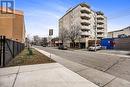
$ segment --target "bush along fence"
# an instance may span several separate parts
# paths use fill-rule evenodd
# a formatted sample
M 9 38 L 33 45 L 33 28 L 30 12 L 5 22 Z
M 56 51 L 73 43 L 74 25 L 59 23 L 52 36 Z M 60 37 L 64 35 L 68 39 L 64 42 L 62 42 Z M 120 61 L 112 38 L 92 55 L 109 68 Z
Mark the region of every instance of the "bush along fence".
M 16 56 L 21 52 L 24 48 L 25 47 L 23 43 L 18 42 L 8 39 L 4 36 L 0 36 L 0 67 L 4 67 Z

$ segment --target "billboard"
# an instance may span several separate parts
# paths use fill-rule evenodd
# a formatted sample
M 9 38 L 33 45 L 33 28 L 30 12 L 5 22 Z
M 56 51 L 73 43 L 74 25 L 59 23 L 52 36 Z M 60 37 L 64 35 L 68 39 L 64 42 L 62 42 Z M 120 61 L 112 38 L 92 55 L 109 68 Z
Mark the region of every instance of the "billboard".
M 11 18 L 16 16 L 14 15 L 15 9 L 15 0 L 0 0 L 0 18 L 6 18 L 4 17 L 8 18 L 6 17 L 11 17 Z
M 53 34 L 53 29 L 49 29 L 49 36 L 52 36 Z

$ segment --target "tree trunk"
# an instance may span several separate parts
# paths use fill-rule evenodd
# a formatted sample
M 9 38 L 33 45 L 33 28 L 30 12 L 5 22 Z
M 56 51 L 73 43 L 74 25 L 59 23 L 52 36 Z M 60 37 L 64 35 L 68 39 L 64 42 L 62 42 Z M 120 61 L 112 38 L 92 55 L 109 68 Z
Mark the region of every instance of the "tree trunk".
M 75 41 L 72 41 L 72 48 L 75 48 Z
M 64 40 L 62 40 L 62 46 L 64 44 Z

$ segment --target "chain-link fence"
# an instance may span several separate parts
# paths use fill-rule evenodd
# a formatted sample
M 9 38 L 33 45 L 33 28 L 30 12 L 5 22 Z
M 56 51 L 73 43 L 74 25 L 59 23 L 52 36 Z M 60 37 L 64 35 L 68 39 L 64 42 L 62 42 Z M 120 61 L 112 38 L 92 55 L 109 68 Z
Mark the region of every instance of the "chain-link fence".
M 19 42 L 18 42 L 8 39 L 4 36 L 0 36 L 0 66 L 2 67 L 6 66 L 9 62 L 10 61 L 24 49 L 24 44 Z

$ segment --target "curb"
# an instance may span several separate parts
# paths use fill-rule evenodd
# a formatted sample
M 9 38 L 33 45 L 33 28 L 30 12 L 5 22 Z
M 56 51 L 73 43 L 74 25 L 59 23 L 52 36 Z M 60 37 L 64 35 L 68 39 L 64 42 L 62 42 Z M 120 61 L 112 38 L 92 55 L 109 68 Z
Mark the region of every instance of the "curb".
M 64 66 L 72 71 L 73 71 L 86 79 L 101 87 L 130 87 L 130 82 L 128 82 L 128 81 L 114 76 L 98 70 L 88 67 L 82 65 L 71 61 L 67 60 L 55 55 L 56 54 L 52 54 L 48 52 L 41 50 L 37 48 L 33 47 L 35 49 L 41 53 L 51 58 Z

